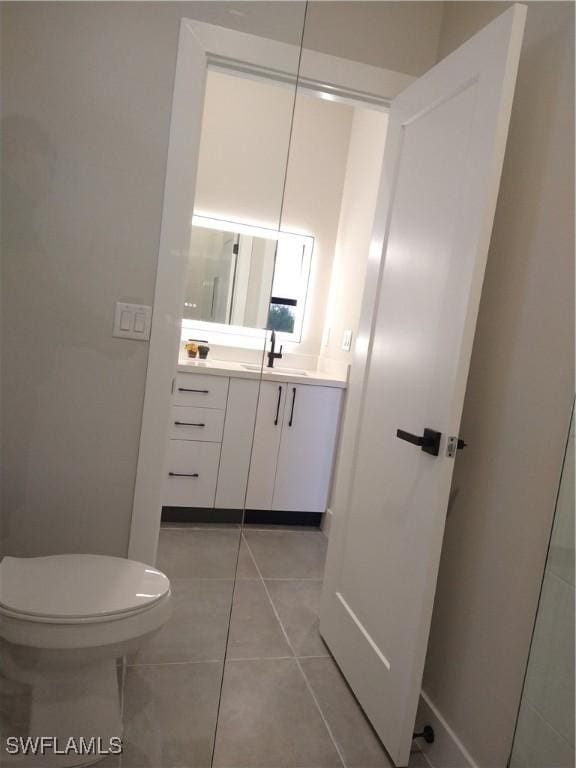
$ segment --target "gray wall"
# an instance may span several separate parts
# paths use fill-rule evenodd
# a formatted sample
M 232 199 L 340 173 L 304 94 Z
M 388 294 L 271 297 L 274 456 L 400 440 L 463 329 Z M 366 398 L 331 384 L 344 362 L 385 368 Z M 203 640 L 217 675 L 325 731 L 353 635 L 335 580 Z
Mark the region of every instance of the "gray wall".
M 297 44 L 301 40 L 304 3 L 257 3 L 2 3 L 1 14 L 2 263 L 0 300 L 3 350 L 1 390 L 3 535 L 0 550 L 31 555 L 50 552 L 87 551 L 124 555 L 127 550 L 147 361 L 147 344 L 111 338 L 113 307 L 117 300 L 153 302 L 169 122 L 179 20 L 186 15 Z M 398 25 L 397 37 L 406 41 L 401 52 L 397 45 L 390 60 L 377 35 L 366 43 L 362 54 L 394 70 L 399 60 L 411 75 L 430 65 L 438 38 L 440 13 L 430 14 L 429 3 L 407 4 L 403 12 L 393 3 L 361 4 L 358 30 L 377 22 L 383 6 L 392 9 L 384 18 Z M 340 40 L 323 34 L 322 47 L 337 48 Z M 407 34 L 416 24 L 420 32 Z
M 575 547 L 574 527 L 575 483 L 575 434 L 572 422 L 564 464 L 555 515 L 553 530 L 533 639 L 517 729 L 514 740 L 512 768 L 547 768 L 552 765 L 562 768 L 572 768 L 576 764 L 575 745 L 575 660 L 574 649 L 576 593 L 574 575 Z
M 388 2 L 380 2 L 357 0 L 346 1 L 314 0 L 308 5 L 304 38 L 304 47 L 415 76 L 422 74 L 436 63 L 437 46 L 444 3 L 427 0 L 421 3 L 417 0 Z
M 423 688 L 481 767 L 492 768 L 504 766 L 509 755 L 560 475 L 574 389 L 573 372 L 574 282 L 573 249 L 574 240 L 573 11 L 572 3 L 530 2 L 507 150 L 480 311 L 461 431 L 469 446 L 457 459 L 453 488 L 455 496 L 448 519 Z M 446 3 L 438 56 L 443 57 L 506 7 L 500 3 Z
M 227 25 L 250 26 L 296 43 L 301 37 L 303 5 L 286 3 L 277 11 L 266 4 L 242 4 L 244 16 L 228 15 L 229 4 L 137 3 L 5 3 L 2 8 L 2 349 L 2 455 L 3 549 L 12 553 L 35 554 L 59 551 L 89 551 L 123 555 L 127 550 L 147 360 L 147 344 L 115 339 L 111 335 L 114 303 L 119 300 L 153 303 L 171 101 L 180 16 L 223 17 Z

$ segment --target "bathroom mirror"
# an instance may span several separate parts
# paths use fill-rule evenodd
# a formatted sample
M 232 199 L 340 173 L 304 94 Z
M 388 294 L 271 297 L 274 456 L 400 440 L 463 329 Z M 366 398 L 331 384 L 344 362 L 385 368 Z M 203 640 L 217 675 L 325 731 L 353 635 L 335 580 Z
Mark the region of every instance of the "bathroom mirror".
M 215 330 L 226 333 L 238 333 L 240 329 L 269 329 L 284 334 L 292 340 L 299 341 L 301 336 L 314 240 L 310 237 L 194 215 L 189 256 L 183 319 L 199 330 Z

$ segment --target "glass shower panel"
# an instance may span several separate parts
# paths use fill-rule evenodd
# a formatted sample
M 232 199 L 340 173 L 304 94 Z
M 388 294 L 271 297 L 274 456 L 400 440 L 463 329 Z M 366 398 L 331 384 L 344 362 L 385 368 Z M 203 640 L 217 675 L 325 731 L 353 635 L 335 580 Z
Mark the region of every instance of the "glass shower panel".
M 259 402 L 263 396 L 261 381 L 278 238 L 305 4 L 288 3 L 279 15 L 276 3 L 198 4 L 203 23 L 211 23 L 209 4 L 217 21 L 209 39 L 230 39 L 230 29 L 222 30 L 222 19 L 242 31 L 230 51 L 209 57 L 190 243 L 182 315 L 180 354 L 176 371 L 157 566 L 171 578 L 174 598 L 174 617 L 126 667 L 127 765 L 159 767 L 179 765 L 199 767 L 228 764 L 229 729 L 236 726 L 232 710 L 239 696 L 224 660 L 258 656 L 251 624 L 251 585 L 259 583 L 257 569 L 241 536 Z M 269 76 L 282 70 L 282 83 Z M 146 693 L 145 712 L 141 706 L 143 689 Z M 274 42 L 280 32 L 283 43 Z
M 575 763 L 574 738 L 574 614 L 575 594 L 574 567 L 575 443 L 574 421 L 572 417 L 556 508 L 553 528 L 518 719 L 510 765 L 514 768 L 572 768 Z
M 360 764 L 388 764 L 388 758 L 324 644 L 319 629 L 319 611 L 328 541 L 330 497 L 352 345 L 342 350 L 342 330 L 354 328 L 360 305 L 385 134 L 386 114 L 375 110 L 373 102 L 358 104 L 354 98 L 340 98 L 341 88 L 319 82 L 318 50 L 314 50 L 318 20 L 316 5 L 327 5 L 319 24 L 329 24 L 332 4 L 308 4 L 302 54 L 290 132 L 290 141 L 268 315 L 266 348 L 263 359 L 242 532 L 241 556 L 236 582 L 216 743 L 215 765 L 260 765 L 269 768 L 310 765 L 342 765 L 343 754 L 356 753 Z M 336 271 L 339 275 L 337 298 L 332 303 L 338 321 L 331 346 L 326 344 L 325 322 Z M 353 123 L 358 111 L 372 112 L 360 125 L 353 156 L 350 152 Z M 357 187 L 349 186 L 343 215 L 344 187 L 351 166 Z M 350 265 L 347 272 L 334 265 L 344 250 Z M 346 242 L 338 242 L 341 221 L 348 225 Z M 315 30 L 308 27 L 309 14 L 316 18 Z

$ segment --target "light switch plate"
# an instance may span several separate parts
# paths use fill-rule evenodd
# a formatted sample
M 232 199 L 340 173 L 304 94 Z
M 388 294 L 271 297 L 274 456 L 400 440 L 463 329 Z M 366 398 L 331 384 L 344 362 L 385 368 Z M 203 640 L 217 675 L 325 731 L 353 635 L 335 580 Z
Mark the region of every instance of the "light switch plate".
M 342 350 L 347 351 L 351 350 L 352 343 L 352 339 L 353 331 L 350 329 L 348 329 L 343 332 L 342 343 Z
M 152 310 L 151 306 L 118 302 L 117 301 L 115 309 L 113 335 L 114 337 L 147 341 L 150 337 Z

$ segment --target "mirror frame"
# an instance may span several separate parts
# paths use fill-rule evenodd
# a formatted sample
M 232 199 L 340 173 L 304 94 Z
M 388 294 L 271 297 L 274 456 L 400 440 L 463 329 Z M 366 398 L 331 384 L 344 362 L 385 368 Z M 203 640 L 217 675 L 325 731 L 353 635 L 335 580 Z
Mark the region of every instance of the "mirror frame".
M 301 342 L 305 316 L 315 238 L 310 235 L 295 233 L 221 219 L 201 214 L 193 214 L 191 225 L 221 231 L 248 235 L 253 237 L 279 241 L 285 238 L 303 245 L 305 263 L 304 268 L 305 275 L 303 293 L 303 300 L 298 309 L 294 330 L 290 333 L 277 331 L 276 335 L 282 342 L 297 344 Z M 254 340 L 260 346 L 265 338 L 267 329 L 201 320 L 182 318 L 182 329 L 188 329 L 192 333 L 198 331 L 211 337 L 224 335 L 222 341 L 214 339 L 214 343 L 221 343 L 241 347 L 254 347 Z

